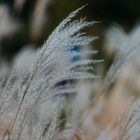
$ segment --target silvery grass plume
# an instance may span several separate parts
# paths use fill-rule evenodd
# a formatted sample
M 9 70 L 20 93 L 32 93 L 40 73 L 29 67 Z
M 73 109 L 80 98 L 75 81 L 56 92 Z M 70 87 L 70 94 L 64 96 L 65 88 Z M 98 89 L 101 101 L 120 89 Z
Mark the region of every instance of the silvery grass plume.
M 33 125 L 41 124 L 37 116 L 35 119 L 34 113 L 35 109 L 45 102 L 50 99 L 54 99 L 55 97 L 56 102 L 61 103 L 62 101 L 60 97 L 64 97 L 66 94 L 73 93 L 77 91 L 76 83 L 71 82 L 74 80 L 85 79 L 94 79 L 99 76 L 95 76 L 91 70 L 90 64 L 94 64 L 101 61 L 92 60 L 83 56 L 90 55 L 96 53 L 96 51 L 87 50 L 81 51 L 70 51 L 73 46 L 80 46 L 81 48 L 89 45 L 96 38 L 88 36 L 84 33 L 79 33 L 80 30 L 86 27 L 93 25 L 96 22 L 88 22 L 84 19 L 71 21 L 76 15 L 83 7 L 73 12 L 60 23 L 52 33 L 44 44 L 41 49 L 38 50 L 36 59 L 28 73 L 25 74 L 24 78 L 20 78 L 23 80 L 16 78 L 15 82 L 11 82 L 16 73 L 14 69 L 6 83 L 0 98 L 0 115 L 7 107 L 10 103 L 13 99 L 14 94 L 17 93 L 18 97 L 15 102 L 16 102 L 17 110 L 8 128 L 3 137 L 8 136 L 8 139 L 13 140 L 18 140 L 23 136 L 23 132 L 25 132 L 25 128 L 29 128 L 30 122 L 34 121 Z M 81 58 L 73 62 L 71 61 L 74 56 L 82 56 Z
M 118 77 L 124 68 L 133 61 L 139 57 L 140 47 L 140 42 L 138 38 L 139 38 L 140 32 L 140 26 L 138 26 L 131 32 L 129 33 L 131 34 L 126 35 L 122 29 L 116 28 L 115 27 L 110 29 L 110 31 L 108 33 L 108 37 L 109 41 L 116 49 L 116 54 L 113 62 L 110 68 L 107 73 L 106 79 L 105 83 L 106 81 L 107 86 L 108 86 L 114 82 Z M 113 36 L 114 38 L 114 44 L 113 41 Z M 113 35 L 114 33 L 114 37 Z M 110 40 L 109 38 L 110 36 Z M 121 36 L 121 40 L 120 38 Z M 116 43 L 117 42 L 119 43 Z
M 128 113 L 121 126 L 119 136 L 119 140 L 123 140 L 127 139 L 138 140 L 140 137 L 139 130 L 140 132 L 140 112 L 139 114 L 140 108 L 140 100 L 136 101 L 131 105 L 131 106 Z
M 113 136 L 115 136 L 107 130 L 102 131 L 99 135 L 99 137 L 98 135 L 96 140 L 113 140 Z
M 98 91 L 94 99 L 92 100 L 87 108 L 83 114 L 84 118 L 83 116 L 84 119 L 88 117 L 88 116 L 92 110 L 93 106 L 100 96 L 104 94 L 102 93 L 109 93 L 107 92 L 112 83 L 119 78 L 120 74 L 127 66 L 128 65 L 133 62 L 137 59 L 139 58 L 140 46 L 140 42 L 139 38 L 140 32 L 140 26 L 137 26 L 134 30 L 127 35 L 123 30 L 119 28 L 111 27 L 109 31 L 107 33 L 107 39 L 106 43 L 109 43 L 105 46 L 110 45 L 108 46 L 113 45 L 110 47 L 115 48 L 116 53 L 112 64 L 111 65 L 105 77 L 101 90 Z M 119 43 L 116 43 L 117 42 Z M 82 120 L 83 122 L 83 119 Z

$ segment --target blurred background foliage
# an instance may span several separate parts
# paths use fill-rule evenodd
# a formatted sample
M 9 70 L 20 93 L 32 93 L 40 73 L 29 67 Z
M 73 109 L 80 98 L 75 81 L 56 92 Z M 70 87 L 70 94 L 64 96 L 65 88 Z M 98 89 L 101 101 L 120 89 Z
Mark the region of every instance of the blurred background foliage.
M 101 37 L 94 43 L 94 47 L 100 50 L 99 57 L 107 59 L 102 45 L 104 41 L 104 35 L 106 31 L 110 26 L 114 24 L 118 24 L 122 26 L 127 33 L 139 22 L 140 16 L 140 0 L 0 0 L 0 53 L 2 57 L 10 60 L 19 50 L 25 46 L 31 46 L 36 48 L 42 45 L 54 28 L 58 25 L 61 20 L 65 17 L 72 11 L 86 4 L 88 4 L 80 13 L 78 16 L 81 17 L 87 17 L 88 20 L 92 20 L 101 21 L 101 23 L 97 24 L 93 27 L 87 29 L 89 33 Z M 8 29 L 12 32 L 6 32 Z M 8 26 L 5 22 L 9 22 Z M 11 20 L 4 20 L 8 18 Z M 6 25 L 3 27 L 4 23 Z M 1 33 L 1 28 L 3 29 Z M 3 14 L 6 13 L 8 14 Z

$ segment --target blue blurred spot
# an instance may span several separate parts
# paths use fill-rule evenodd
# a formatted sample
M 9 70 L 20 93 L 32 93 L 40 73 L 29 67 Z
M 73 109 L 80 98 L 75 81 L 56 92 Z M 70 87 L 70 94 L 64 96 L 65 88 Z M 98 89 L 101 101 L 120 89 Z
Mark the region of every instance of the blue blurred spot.
M 70 48 L 70 52 L 79 52 L 80 50 L 80 46 L 78 45 L 76 45 Z M 78 56 L 74 56 L 71 61 L 72 62 L 74 62 L 80 60 L 80 56 L 76 55 Z
M 73 52 L 79 52 L 80 50 L 80 46 L 74 46 L 70 48 L 70 51 Z

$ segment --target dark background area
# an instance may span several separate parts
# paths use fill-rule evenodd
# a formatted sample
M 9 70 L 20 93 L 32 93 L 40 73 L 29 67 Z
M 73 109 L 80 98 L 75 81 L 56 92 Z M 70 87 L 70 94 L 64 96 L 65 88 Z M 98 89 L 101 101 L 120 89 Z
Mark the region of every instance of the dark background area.
M 0 39 L 0 53 L 2 57 L 10 59 L 11 58 L 24 46 L 28 44 L 32 44 L 35 48 L 41 46 L 48 36 L 52 31 L 62 20 L 65 17 L 72 11 L 86 4 L 88 4 L 80 13 L 77 17 L 87 17 L 88 20 L 94 20 L 101 21 L 101 23 L 94 26 L 89 29 L 87 29 L 88 32 L 95 35 L 100 36 L 100 39 L 95 43 L 94 47 L 98 47 L 101 51 L 102 49 L 102 45 L 104 38 L 104 31 L 110 26 L 115 23 L 121 25 L 124 29 L 127 32 L 131 31 L 132 28 L 139 22 L 140 16 L 140 0 L 50 0 L 46 3 L 44 12 L 44 23 L 41 28 L 41 31 L 36 34 L 38 35 L 31 34 L 31 28 L 33 23 L 32 20 L 32 16 L 39 2 L 44 1 L 42 0 L 0 0 L 0 5 L 5 5 L 7 6 L 10 17 L 11 17 L 22 25 L 18 31 L 14 32 L 10 36 L 6 35 Z M 18 1 L 25 1 L 19 6 L 17 6 Z M 40 13 L 42 9 L 40 5 L 40 8 L 38 13 Z M 41 15 L 37 14 L 36 17 L 37 18 Z M 0 18 L 1 21 L 3 19 L 1 18 Z

